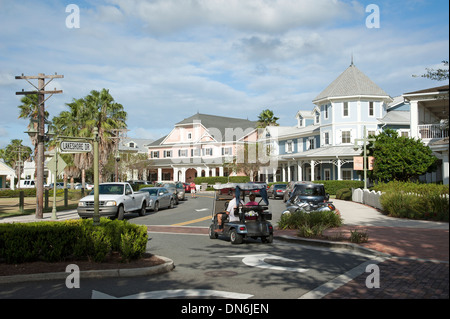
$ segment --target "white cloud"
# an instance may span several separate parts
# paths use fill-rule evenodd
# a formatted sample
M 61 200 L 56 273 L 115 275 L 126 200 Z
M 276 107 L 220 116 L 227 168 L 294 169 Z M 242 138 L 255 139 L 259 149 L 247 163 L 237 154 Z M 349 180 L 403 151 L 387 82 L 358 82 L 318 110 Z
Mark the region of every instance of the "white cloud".
M 154 0 L 150 1 L 134 0 L 110 0 L 115 4 L 127 15 L 137 17 L 144 21 L 148 29 L 156 33 L 174 32 L 193 27 L 209 24 L 242 30 L 270 33 L 284 32 L 296 27 L 315 27 L 332 24 L 337 20 L 344 20 L 351 19 L 356 14 L 362 14 L 363 8 L 354 2 L 350 3 L 336 0 L 308 0 L 304 1 L 294 0 L 244 0 L 190 0 L 186 1 L 170 0 Z

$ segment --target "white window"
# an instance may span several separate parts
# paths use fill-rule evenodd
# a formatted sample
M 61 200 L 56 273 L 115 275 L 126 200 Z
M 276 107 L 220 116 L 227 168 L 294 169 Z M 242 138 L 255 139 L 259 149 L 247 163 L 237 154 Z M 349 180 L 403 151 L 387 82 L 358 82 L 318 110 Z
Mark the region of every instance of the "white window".
M 195 149 L 191 149 L 191 157 L 197 156 L 201 156 L 200 155 L 201 150 L 197 148 Z
M 343 105 L 343 117 L 348 117 L 349 115 L 349 107 L 348 102 L 344 102 Z
M 171 158 L 172 156 L 172 151 L 170 150 L 165 150 L 163 153 L 164 158 Z
M 222 155 L 232 155 L 232 147 L 223 147 L 222 150 Z
M 188 150 L 184 149 L 182 149 L 178 151 L 178 156 L 181 157 L 188 157 Z
M 187 139 L 190 140 L 192 139 L 192 133 L 189 132 L 187 135 Z
M 328 114 L 329 105 L 327 104 L 328 105 L 324 105 L 324 118 L 327 119 L 328 119 L 329 115 Z
M 320 114 L 321 113 L 317 112 L 315 114 L 315 124 L 320 124 Z
M 351 131 L 342 131 L 342 144 L 347 144 L 351 143 Z
M 331 173 L 330 169 L 324 169 L 324 180 L 331 180 Z
M 369 116 L 373 117 L 374 115 L 374 102 L 369 102 Z
M 159 151 L 152 151 L 151 154 L 151 158 L 159 158 Z
M 342 180 L 352 180 L 352 170 L 350 169 L 342 169 Z
M 330 144 L 329 141 L 329 132 L 325 132 L 324 135 L 324 145 L 328 145 Z
M 315 141 L 314 137 L 310 137 L 309 139 L 308 137 L 307 144 L 307 150 L 310 150 L 315 149 Z
M 202 149 L 202 155 L 205 156 L 212 156 L 213 154 L 213 149 L 211 148 L 204 148 L 206 149 Z
M 286 153 L 293 153 L 293 141 L 291 140 L 287 141 L 286 142 L 286 150 L 285 148 Z

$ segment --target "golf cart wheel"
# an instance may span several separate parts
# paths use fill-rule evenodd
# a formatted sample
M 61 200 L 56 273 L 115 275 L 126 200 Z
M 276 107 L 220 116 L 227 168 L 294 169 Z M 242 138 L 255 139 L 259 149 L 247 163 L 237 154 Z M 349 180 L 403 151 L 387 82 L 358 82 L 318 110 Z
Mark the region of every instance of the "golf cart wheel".
M 270 236 L 261 237 L 262 243 L 269 243 L 269 244 L 273 242 L 273 234 L 268 235 Z
M 209 230 L 209 235 L 210 239 L 217 239 L 218 237 L 217 231 L 216 233 L 214 230 L 214 225 L 210 225 Z
M 234 229 L 232 229 L 230 235 L 230 239 L 232 244 L 241 244 L 243 241 L 243 236 L 237 233 L 238 232 Z

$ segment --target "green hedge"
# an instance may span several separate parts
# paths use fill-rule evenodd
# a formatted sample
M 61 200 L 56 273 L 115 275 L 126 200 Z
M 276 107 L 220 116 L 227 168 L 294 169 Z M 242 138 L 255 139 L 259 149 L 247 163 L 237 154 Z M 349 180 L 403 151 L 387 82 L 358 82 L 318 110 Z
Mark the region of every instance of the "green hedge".
M 193 182 L 197 185 L 199 185 L 203 183 L 207 183 L 209 185 L 213 185 L 217 183 L 223 183 L 221 184 L 232 183 L 245 183 L 250 181 L 250 177 L 248 176 L 234 176 L 228 177 L 217 176 L 213 177 L 196 177 Z
M 352 200 L 352 190 L 349 188 L 341 188 L 343 189 L 339 189 L 336 193 L 336 199 L 338 199 L 350 201 Z
M 408 182 L 401 182 L 393 181 L 388 183 L 381 183 L 371 188 L 376 191 L 381 191 L 383 194 L 380 199 L 384 212 L 390 216 L 404 218 L 441 221 L 449 222 L 449 185 L 427 184 Z
M 364 186 L 364 181 L 342 180 L 324 180 L 322 181 L 314 181 L 314 183 L 320 184 L 324 184 L 325 190 L 325 192 L 331 195 L 336 195 L 338 190 L 346 188 L 350 189 L 353 188 L 363 188 Z
M 126 221 L 111 220 L 102 218 L 99 226 L 94 226 L 92 219 L 55 222 L 45 222 L 0 224 L 0 260 L 9 263 L 17 263 L 39 261 L 55 262 L 70 259 L 87 259 L 102 263 L 111 252 L 119 252 L 123 261 L 127 261 L 141 257 L 145 253 L 147 241 L 147 230 L 145 226 L 131 224 Z
M 310 213 L 298 211 L 293 213 L 287 214 L 283 214 L 280 219 L 277 226 L 281 229 L 295 229 L 299 231 L 298 235 L 302 237 L 308 237 L 321 236 L 323 231 L 328 228 L 339 227 L 342 225 L 342 218 L 334 212 L 328 211 L 319 212 L 321 211 L 309 212 Z

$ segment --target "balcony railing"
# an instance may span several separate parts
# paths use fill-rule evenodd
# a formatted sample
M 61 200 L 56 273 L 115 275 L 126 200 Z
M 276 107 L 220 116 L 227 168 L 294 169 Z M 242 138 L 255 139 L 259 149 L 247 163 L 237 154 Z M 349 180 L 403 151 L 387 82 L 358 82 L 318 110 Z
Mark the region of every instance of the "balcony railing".
M 443 124 L 427 124 L 425 125 L 418 125 L 418 129 L 419 135 L 421 139 L 439 139 L 448 137 L 448 127 Z

